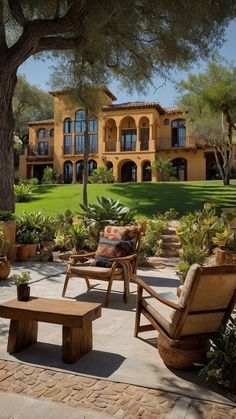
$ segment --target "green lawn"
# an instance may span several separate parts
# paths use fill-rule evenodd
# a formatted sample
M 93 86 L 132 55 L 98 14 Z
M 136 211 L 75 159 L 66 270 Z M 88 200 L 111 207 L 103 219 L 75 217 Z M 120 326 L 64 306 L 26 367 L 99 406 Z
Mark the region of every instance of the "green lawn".
M 236 182 L 234 179 L 231 186 L 224 187 L 221 181 L 205 181 L 183 182 L 147 183 L 98 184 L 88 184 L 88 194 L 89 202 L 95 202 L 97 196 L 105 196 L 118 199 L 124 204 L 128 206 L 136 209 L 139 217 L 146 217 L 150 218 L 158 212 L 163 212 L 170 208 L 175 208 L 182 215 L 188 212 L 202 207 L 205 202 L 212 202 L 216 204 L 218 208 L 223 207 L 236 207 Z M 40 210 L 46 214 L 53 216 L 62 213 L 68 208 L 75 213 L 80 211 L 80 204 L 82 197 L 82 185 L 78 184 L 72 185 L 43 185 L 37 186 L 33 194 L 33 201 L 26 203 L 17 203 L 16 208 L 16 213 L 19 214 L 25 210 L 30 211 Z

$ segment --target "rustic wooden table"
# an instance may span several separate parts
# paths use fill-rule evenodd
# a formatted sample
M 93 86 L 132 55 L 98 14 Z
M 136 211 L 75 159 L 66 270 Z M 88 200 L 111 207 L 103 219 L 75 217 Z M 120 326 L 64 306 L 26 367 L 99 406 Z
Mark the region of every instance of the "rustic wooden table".
M 0 317 L 11 319 L 8 340 L 7 352 L 12 353 L 18 352 L 31 345 L 37 341 L 38 321 L 62 325 L 62 358 L 65 363 L 73 363 L 92 349 L 92 321 L 101 317 L 101 304 L 85 302 L 59 300 L 35 297 L 31 297 L 28 302 L 13 300 L 0 304 Z

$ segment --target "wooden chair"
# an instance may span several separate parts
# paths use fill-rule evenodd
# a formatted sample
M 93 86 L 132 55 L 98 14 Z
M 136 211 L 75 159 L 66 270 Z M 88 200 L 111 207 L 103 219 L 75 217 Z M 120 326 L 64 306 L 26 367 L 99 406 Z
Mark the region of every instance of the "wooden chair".
M 209 338 L 213 336 L 217 331 L 219 326 L 226 323 L 229 318 L 234 306 L 236 299 L 236 266 L 221 266 L 201 267 L 195 263 L 190 269 L 185 280 L 180 298 L 175 302 L 165 298 L 151 288 L 138 277 L 132 274 L 132 279 L 138 284 L 136 317 L 135 330 L 135 337 L 140 332 L 148 331 L 154 329 L 158 331 L 157 346 L 161 357 L 166 365 L 173 368 L 186 369 L 193 367 L 193 364 L 203 360 L 209 347 Z M 150 324 L 140 325 L 141 314 L 148 320 Z
M 85 279 L 88 290 L 94 288 L 97 284 L 90 284 L 90 279 L 93 279 L 101 281 L 107 281 L 108 285 L 105 300 L 105 306 L 107 307 L 110 301 L 110 297 L 113 281 L 118 280 L 125 282 L 124 283 L 123 301 L 127 302 L 130 293 L 129 288 L 129 283 L 131 275 L 136 273 L 137 269 L 139 248 L 143 231 L 141 227 L 136 227 L 137 233 L 135 239 L 135 244 L 134 253 L 130 255 L 122 257 L 109 259 L 111 263 L 111 267 L 100 267 L 94 266 L 96 252 L 87 253 L 87 254 L 72 255 L 69 262 L 66 276 L 63 288 L 62 295 L 64 298 L 68 285 L 69 279 L 73 277 L 79 277 Z M 80 262 L 86 261 L 83 263 L 75 264 L 79 261 Z M 117 230 L 119 227 L 113 227 Z M 119 229 L 123 229 L 126 227 L 121 227 Z

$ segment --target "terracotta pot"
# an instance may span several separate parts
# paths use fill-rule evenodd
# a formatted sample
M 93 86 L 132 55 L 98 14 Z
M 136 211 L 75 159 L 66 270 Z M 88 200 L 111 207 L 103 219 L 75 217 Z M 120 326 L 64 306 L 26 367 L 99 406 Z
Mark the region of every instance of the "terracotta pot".
M 228 250 L 216 249 L 215 256 L 215 264 L 219 266 L 220 265 L 236 265 L 236 251 L 232 250 L 233 251 Z
M 26 261 L 29 257 L 29 245 L 27 244 L 18 244 L 16 247 L 16 256 L 18 261 L 22 261 L 22 262 Z
M 17 286 L 17 299 L 20 301 L 29 301 L 30 293 L 30 287 L 26 284 L 19 284 L 21 285 Z
M 28 244 L 27 247 L 28 245 L 29 252 L 29 256 L 30 258 L 35 256 L 36 255 L 37 245 L 38 244 Z
M 8 261 L 6 256 L 2 257 L 0 257 L 0 280 L 6 279 L 9 275 L 10 274 L 11 266 L 10 262 Z

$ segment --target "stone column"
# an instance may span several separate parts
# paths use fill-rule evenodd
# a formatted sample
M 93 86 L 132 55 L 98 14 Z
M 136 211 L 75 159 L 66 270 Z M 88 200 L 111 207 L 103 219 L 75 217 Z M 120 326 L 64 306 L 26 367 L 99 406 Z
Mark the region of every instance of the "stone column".
M 149 127 L 149 151 L 154 151 L 155 153 L 155 140 L 154 135 L 153 124 L 150 124 Z

